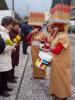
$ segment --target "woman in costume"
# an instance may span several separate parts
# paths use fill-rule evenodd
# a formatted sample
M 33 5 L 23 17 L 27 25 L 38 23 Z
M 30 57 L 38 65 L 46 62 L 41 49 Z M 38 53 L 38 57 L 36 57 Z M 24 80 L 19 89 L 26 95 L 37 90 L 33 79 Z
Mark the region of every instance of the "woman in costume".
M 35 63 L 39 53 L 39 49 L 40 43 L 46 39 L 46 37 L 44 33 L 42 32 L 41 31 L 41 26 L 35 26 L 34 25 L 33 30 L 30 34 L 31 34 L 30 38 L 31 37 L 30 41 L 31 39 L 31 52 L 32 58 L 32 62 L 33 74 L 32 72 L 33 76 L 33 77 L 38 78 L 45 78 L 46 74 L 46 70 L 39 69 L 39 68 L 35 66 Z
M 61 23 L 55 23 L 51 25 L 50 25 L 47 30 L 51 33 L 50 39 L 49 43 L 50 41 L 50 51 L 52 52 L 53 58 L 51 65 L 50 77 L 49 88 L 49 94 L 52 95 L 53 95 L 54 99 L 55 100 L 66 100 L 68 96 L 69 98 L 71 95 L 71 56 L 70 45 L 70 41 L 67 35 L 67 32 L 68 30 L 65 31 L 65 25 L 67 24 Z

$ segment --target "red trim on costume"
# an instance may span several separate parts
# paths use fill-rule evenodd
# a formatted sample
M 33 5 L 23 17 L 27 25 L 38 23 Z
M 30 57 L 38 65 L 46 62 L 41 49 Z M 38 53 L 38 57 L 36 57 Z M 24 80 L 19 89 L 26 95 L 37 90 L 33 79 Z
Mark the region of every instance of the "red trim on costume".
M 48 65 L 52 64 L 50 63 L 52 62 L 48 62 Z
M 27 39 L 28 42 L 31 41 L 32 35 L 32 33 L 29 33 L 29 34 L 26 39 Z
M 64 47 L 63 47 L 62 43 L 58 43 L 55 47 L 56 48 L 51 48 L 51 50 L 50 51 L 55 54 L 57 55 L 58 54 L 62 51 Z

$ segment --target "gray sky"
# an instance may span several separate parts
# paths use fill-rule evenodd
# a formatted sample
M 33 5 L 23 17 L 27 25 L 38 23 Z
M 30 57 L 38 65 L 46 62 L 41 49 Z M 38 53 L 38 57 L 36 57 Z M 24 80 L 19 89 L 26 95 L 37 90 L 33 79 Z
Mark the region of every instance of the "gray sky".
M 14 0 L 15 4 L 14 2 L 15 6 L 15 11 L 17 11 L 21 16 L 25 16 L 23 15 L 27 14 L 27 8 L 29 12 L 32 11 L 37 11 L 44 12 L 49 10 L 51 5 L 52 0 Z M 12 0 L 6 0 L 6 2 L 9 8 L 12 9 Z

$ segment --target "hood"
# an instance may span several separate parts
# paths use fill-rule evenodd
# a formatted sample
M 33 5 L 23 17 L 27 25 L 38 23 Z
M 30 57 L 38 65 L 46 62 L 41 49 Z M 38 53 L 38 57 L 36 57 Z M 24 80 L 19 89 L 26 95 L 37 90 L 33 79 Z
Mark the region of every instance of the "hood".
M 4 27 L 5 26 L 0 25 L 0 31 L 2 31 L 7 34 L 10 32 Z

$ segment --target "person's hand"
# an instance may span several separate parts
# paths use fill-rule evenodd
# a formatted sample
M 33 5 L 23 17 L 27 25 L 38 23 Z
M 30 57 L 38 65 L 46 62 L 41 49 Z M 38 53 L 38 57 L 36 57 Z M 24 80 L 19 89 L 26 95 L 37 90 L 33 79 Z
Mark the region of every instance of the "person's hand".
M 12 52 L 16 52 L 16 48 L 14 48 L 13 47 Z
M 49 43 L 45 43 L 44 45 L 46 49 L 49 49 L 50 48 L 50 44 Z
M 33 29 L 31 33 L 33 34 L 38 32 L 38 31 L 37 27 L 36 29 Z
M 41 50 L 45 52 L 46 52 L 50 51 L 49 47 L 48 49 L 43 46 L 44 47 L 40 47 Z
M 43 51 L 46 52 L 51 51 L 49 49 L 45 49 L 44 47 Z

